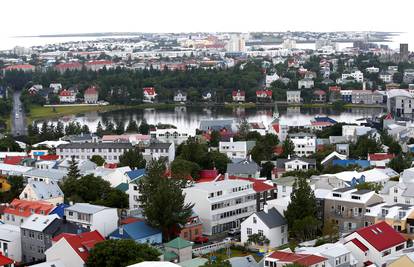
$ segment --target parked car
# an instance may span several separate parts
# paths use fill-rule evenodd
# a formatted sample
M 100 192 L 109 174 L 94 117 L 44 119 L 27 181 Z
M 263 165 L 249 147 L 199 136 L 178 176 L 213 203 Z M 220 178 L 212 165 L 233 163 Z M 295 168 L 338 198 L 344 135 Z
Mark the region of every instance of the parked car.
M 231 228 L 228 232 L 229 235 L 234 235 L 232 236 L 240 234 L 241 230 L 240 232 L 240 228 Z
M 206 243 L 210 241 L 209 240 L 208 237 L 203 236 L 199 236 L 195 238 L 194 241 L 196 243 L 200 243 L 198 244 L 202 243 Z

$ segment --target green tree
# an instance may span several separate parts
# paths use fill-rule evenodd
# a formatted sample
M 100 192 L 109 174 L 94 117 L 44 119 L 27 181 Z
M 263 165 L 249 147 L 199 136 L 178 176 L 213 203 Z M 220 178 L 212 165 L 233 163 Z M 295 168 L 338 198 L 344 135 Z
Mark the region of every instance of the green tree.
M 369 135 L 362 135 L 364 136 L 360 136 L 355 144 L 351 144 L 350 147 L 350 157 L 353 158 L 366 158 L 369 153 L 377 153 L 382 151 L 381 145 L 382 144 L 373 137 Z
M 145 168 L 146 164 L 146 160 L 144 159 L 142 154 L 137 147 L 133 149 L 124 152 L 119 158 L 119 166 L 128 166 L 132 169 L 140 169 Z
M 0 151 L 22 151 L 22 150 L 17 142 L 10 136 L 3 137 L 5 138 L 0 139 Z
M 0 192 L 0 202 L 3 203 L 10 203 L 13 199 L 18 198 L 20 194 L 23 190 L 24 188 L 23 177 L 21 176 L 10 176 L 7 178 L 11 187 L 9 191 L 5 192 Z
M 219 144 L 221 137 L 219 131 L 212 131 L 210 135 L 210 139 L 209 144 L 210 147 L 218 147 L 219 145 Z
M 239 124 L 238 129 L 238 131 L 237 135 L 240 140 L 247 140 L 247 136 L 250 131 L 251 127 L 249 123 L 246 119 L 242 119 Z
M 322 232 L 323 237 L 324 237 L 328 236 L 329 240 L 329 242 L 334 242 L 339 236 L 339 228 L 337 223 L 333 220 L 326 220 L 323 225 Z
M 147 244 L 142 244 L 138 243 L 133 240 L 125 239 L 119 240 L 106 240 L 95 245 L 91 251 L 86 263 L 86 267 L 109 267 L 116 266 L 123 267 L 138 263 L 145 261 L 158 261 L 160 253 L 153 247 Z
M 133 119 L 131 119 L 128 124 L 127 129 L 126 127 L 126 132 L 131 133 L 138 133 L 139 129 L 138 128 L 137 122 Z
M 172 228 L 185 224 L 192 213 L 193 204 L 185 204 L 184 199 L 184 195 L 181 188 L 184 186 L 183 181 L 175 179 L 169 179 L 165 178 L 165 162 L 161 160 L 150 162 L 146 176 L 139 180 L 139 190 L 141 194 L 140 199 L 141 206 L 143 213 L 149 224 L 162 230 L 166 240 L 170 240 L 170 232 Z
M 214 261 L 210 259 L 203 265 L 200 267 L 232 267 L 231 263 L 228 260 L 218 259 Z
M 70 178 L 74 178 L 76 179 L 80 177 L 80 169 L 79 171 L 77 160 L 76 162 L 75 157 L 72 157 L 69 163 L 71 165 L 69 165 L 67 177 Z
M 99 121 L 97 125 L 96 132 L 96 134 L 100 137 L 102 137 L 104 135 L 104 131 L 103 127 L 101 123 L 101 121 Z
M 220 173 L 224 174 L 226 172 L 227 168 L 227 164 L 231 162 L 231 161 L 227 156 L 227 155 L 218 151 L 208 151 L 204 158 L 200 163 L 202 168 L 205 169 L 217 169 Z
M 365 189 L 369 190 L 374 191 L 377 193 L 382 190 L 383 186 L 381 184 L 369 182 L 365 182 L 356 185 L 356 188 L 360 190 Z
M 138 132 L 141 134 L 148 135 L 150 130 L 150 126 L 149 125 L 145 119 L 144 118 L 141 122 L 140 127 L 139 125 Z
M 282 146 L 283 153 L 279 156 L 286 159 L 289 156 L 294 156 L 295 154 L 294 148 L 295 149 L 293 142 L 290 139 L 288 136 L 283 143 Z
M 117 122 L 116 126 L 115 133 L 119 135 L 123 134 L 125 130 L 125 126 L 123 120 L 121 120 Z
M 270 180 L 272 175 L 272 172 L 275 166 L 272 162 L 268 161 L 263 164 L 261 169 L 260 174 L 261 177 L 265 177 Z
M 172 176 L 173 178 L 184 179 L 185 179 L 190 176 L 194 179 L 198 179 L 200 170 L 201 169 L 199 165 L 197 163 L 185 160 L 180 158 L 176 158 L 171 164 L 171 168 Z
M 96 164 L 98 165 L 96 166 L 103 166 L 105 162 L 104 158 L 102 156 L 98 155 L 93 155 L 90 160 Z
M 412 160 L 410 156 L 408 155 L 404 157 L 404 156 L 400 154 L 396 157 L 390 160 L 389 164 L 388 162 L 388 167 L 394 170 L 399 173 L 403 172 L 406 169 L 411 167 Z

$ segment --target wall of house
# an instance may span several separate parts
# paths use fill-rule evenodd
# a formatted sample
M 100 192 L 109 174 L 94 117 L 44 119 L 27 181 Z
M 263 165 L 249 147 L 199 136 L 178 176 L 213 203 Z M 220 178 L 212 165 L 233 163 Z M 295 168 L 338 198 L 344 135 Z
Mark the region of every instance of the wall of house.
M 45 252 L 46 258 L 47 261 L 60 260 L 64 263 L 64 266 L 79 267 L 84 267 L 84 262 L 65 239 L 62 238 L 62 239 L 57 242 L 50 248 Z
M 0 237 L 0 253 L 18 262 L 22 261 L 22 257 L 21 240 L 20 234 L 16 235 L 13 234 L 12 236 L 4 236 Z M 7 253 L 5 252 L 5 248 L 7 245 Z M 19 231 L 20 233 L 20 228 Z
M 46 250 L 43 233 L 41 232 L 35 231 L 28 229 L 22 229 L 21 239 L 22 253 L 22 258 L 24 262 L 31 262 L 39 260 L 43 260 L 45 258 L 44 251 Z
M 117 210 L 114 208 L 108 208 L 96 213 L 92 216 L 92 223 L 91 230 L 98 230 L 100 234 L 101 234 L 105 237 L 107 236 L 118 228 L 118 217 Z

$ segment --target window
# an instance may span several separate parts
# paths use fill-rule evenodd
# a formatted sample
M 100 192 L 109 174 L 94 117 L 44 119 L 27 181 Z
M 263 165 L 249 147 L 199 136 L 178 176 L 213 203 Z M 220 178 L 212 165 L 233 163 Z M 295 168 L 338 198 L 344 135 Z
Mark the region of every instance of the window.
M 258 234 L 261 236 L 263 236 L 263 230 L 258 230 Z
M 398 251 L 402 249 L 404 249 L 404 244 L 402 244 L 396 247 L 396 251 Z
M 285 229 L 285 226 L 281 226 L 281 233 L 284 233 Z
M 394 202 L 397 203 L 398 202 L 398 198 L 395 196 L 394 197 Z
M 257 221 L 256 217 L 253 217 L 253 223 L 255 223 L 256 225 Z
M 247 233 L 248 237 L 250 235 L 252 235 L 252 229 L 251 228 L 247 228 Z
M 382 252 L 382 257 L 384 257 L 390 254 L 391 254 L 391 250 L 389 249 Z

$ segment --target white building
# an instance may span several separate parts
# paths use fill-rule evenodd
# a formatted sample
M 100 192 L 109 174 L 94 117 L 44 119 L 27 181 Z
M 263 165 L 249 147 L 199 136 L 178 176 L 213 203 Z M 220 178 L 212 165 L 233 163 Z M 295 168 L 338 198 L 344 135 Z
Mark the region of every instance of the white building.
M 289 134 L 289 136 L 294 145 L 295 149 L 294 150 L 296 155 L 299 156 L 309 156 L 315 153 L 316 151 L 316 136 L 312 134 L 306 133 L 297 133 L 293 134 Z
M 393 75 L 388 72 L 381 72 L 379 76 L 380 79 L 385 83 L 389 83 L 393 82 Z
M 157 94 L 154 87 L 147 87 L 143 88 L 143 102 L 149 103 L 153 103 L 157 95 Z
M 21 230 L 19 226 L 8 224 L 0 224 L 0 254 L 10 258 L 17 262 L 21 262 L 22 258 L 21 239 Z
M 361 71 L 357 70 L 358 71 L 355 71 L 351 73 L 343 73 L 342 76 L 342 81 L 347 79 L 351 77 L 352 78 L 357 82 L 358 82 L 362 83 L 364 78 L 363 73 Z
M 269 88 L 273 82 L 278 80 L 280 78 L 278 74 L 277 76 L 277 73 L 275 73 L 271 75 L 266 75 L 266 87 Z
M 287 243 L 288 241 L 288 229 L 287 222 L 283 216 L 274 208 L 268 208 L 266 204 L 263 211 L 257 212 L 253 214 L 241 223 L 241 244 L 247 242 L 250 235 L 254 234 L 258 234 L 265 237 L 270 241 L 269 246 L 273 248 L 278 247 Z
M 59 94 L 59 99 L 60 103 L 75 103 L 76 101 L 76 96 L 74 92 L 64 89 Z
M 399 89 L 393 89 L 387 91 L 387 104 L 388 112 L 389 112 L 393 115 L 398 117 L 403 116 L 406 114 L 410 115 L 414 113 L 414 102 L 413 97 L 407 90 Z
M 191 187 L 184 189 L 185 197 L 185 203 L 195 203 L 194 209 L 195 213 L 199 215 L 200 219 L 203 223 L 203 233 L 207 235 L 217 234 L 235 227 L 239 227 L 242 221 L 256 211 L 256 193 L 253 188 L 253 183 L 248 181 L 240 180 L 223 180 L 223 181 L 199 183 Z
M 179 91 L 175 93 L 174 98 L 174 102 L 186 102 L 187 100 L 187 94 L 179 90 Z
M 301 91 L 299 90 L 295 90 L 293 91 L 286 91 L 286 96 L 288 104 L 289 103 L 300 103 L 301 101 Z
M 56 205 L 63 203 L 64 195 L 58 184 L 54 181 L 50 181 L 49 183 L 37 181 L 30 181 L 25 187 L 19 196 L 20 199 L 28 200 L 41 201 L 45 201 L 50 203 Z
M 151 159 L 157 160 L 161 158 L 166 158 L 169 163 L 171 163 L 175 158 L 175 147 L 174 143 L 154 143 L 156 142 L 152 143 L 147 147 L 145 149 L 143 153 L 144 158 L 148 161 L 153 160 Z
M 367 67 L 366 70 L 368 73 L 379 73 L 379 68 L 375 67 L 371 66 L 373 67 Z
M 86 174 L 92 174 L 97 177 L 101 177 L 103 180 L 108 181 L 111 185 L 111 187 L 117 187 L 119 184 L 124 183 L 128 183 L 129 179 L 126 173 L 130 171 L 131 171 L 131 169 L 128 165 L 124 167 L 112 168 L 98 167 L 95 169 L 87 172 Z
M 233 137 L 232 139 L 231 137 L 230 142 L 219 142 L 219 152 L 227 155 L 228 158 L 233 159 L 239 158 L 240 159 L 246 159 L 249 154 L 255 145 L 255 141 L 233 141 Z
M 232 35 L 226 46 L 226 51 L 231 52 L 245 52 L 246 50 L 245 41 L 244 37 L 243 37 L 239 35 Z
M 158 128 L 150 130 L 150 135 L 151 139 L 156 140 L 160 142 L 167 143 L 174 143 L 175 145 L 179 145 L 184 142 L 187 141 L 190 135 L 187 133 L 182 131 L 182 130 L 171 128 L 165 129 Z
M 65 215 L 67 220 L 90 230 L 98 230 L 103 236 L 107 236 L 118 228 L 118 214 L 116 208 L 111 208 L 103 206 L 93 205 L 86 203 L 77 203 L 65 209 Z
M 305 78 L 298 81 L 298 89 L 309 89 L 314 87 L 314 83 L 313 79 L 307 78 Z

